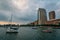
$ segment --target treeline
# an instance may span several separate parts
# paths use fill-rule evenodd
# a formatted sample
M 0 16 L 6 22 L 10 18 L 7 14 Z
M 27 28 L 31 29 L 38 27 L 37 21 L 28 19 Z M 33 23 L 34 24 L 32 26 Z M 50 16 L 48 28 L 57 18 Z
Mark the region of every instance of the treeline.
M 11 24 L 7 24 L 5 25 L 0 25 L 0 27 L 7 27 L 11 26 L 18 27 L 27 27 L 31 26 L 29 27 L 41 26 L 45 26 L 45 27 L 50 26 L 53 27 L 51 26 L 56 27 L 60 27 L 60 23 L 59 25 L 53 24 L 46 24 L 34 25 L 28 25 L 30 24 L 26 25 L 19 25 Z
M 12 26 L 17 27 L 18 26 L 19 28 L 20 25 L 11 24 L 8 24 L 4 25 L 0 25 L 0 27 L 7 27 Z
M 57 27 L 55 26 L 60 27 L 60 25 L 52 24 L 42 24 L 38 25 L 19 25 L 22 26 L 50 26 Z

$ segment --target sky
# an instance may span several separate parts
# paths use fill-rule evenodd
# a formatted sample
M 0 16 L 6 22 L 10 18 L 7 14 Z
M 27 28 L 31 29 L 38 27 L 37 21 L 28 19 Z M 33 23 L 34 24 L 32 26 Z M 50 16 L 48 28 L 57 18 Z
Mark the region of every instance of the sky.
M 9 21 L 11 18 L 11 14 L 13 14 L 13 18 L 12 21 L 17 23 L 24 24 L 32 22 L 36 20 L 37 20 L 37 12 L 38 8 L 42 8 L 46 9 L 47 14 L 47 18 L 48 18 L 48 14 L 49 12 L 54 10 L 56 14 L 56 19 L 59 19 L 60 17 L 60 0 L 0 0 L 0 21 L 2 21 L 9 22 Z

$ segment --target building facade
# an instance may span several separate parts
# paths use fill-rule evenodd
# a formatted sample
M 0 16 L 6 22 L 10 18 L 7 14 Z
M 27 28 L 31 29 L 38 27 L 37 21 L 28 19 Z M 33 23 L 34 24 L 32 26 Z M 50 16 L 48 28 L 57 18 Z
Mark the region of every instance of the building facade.
M 32 25 L 36 25 L 45 24 L 53 24 L 60 25 L 60 19 L 55 19 L 55 11 L 50 11 L 49 14 L 49 20 L 47 20 L 46 10 L 42 8 L 39 8 L 38 11 L 37 20 L 33 22 L 29 23 Z
M 47 20 L 46 10 L 42 8 L 39 8 L 38 11 L 38 15 L 37 15 L 38 17 L 37 21 L 38 19 L 38 25 L 41 24 L 45 24 L 45 23 Z
M 51 20 L 55 19 L 55 11 L 51 11 L 50 13 L 49 11 L 49 20 Z
M 60 23 L 60 19 L 53 19 L 55 20 L 50 20 L 45 23 L 46 24 L 52 24 L 59 25 Z

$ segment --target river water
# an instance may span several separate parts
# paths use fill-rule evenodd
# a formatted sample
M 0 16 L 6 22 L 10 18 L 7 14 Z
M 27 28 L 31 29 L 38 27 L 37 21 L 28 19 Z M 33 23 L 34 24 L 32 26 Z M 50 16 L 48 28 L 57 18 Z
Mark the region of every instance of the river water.
M 6 29 L 8 28 L 5 27 L 0 27 L 0 40 L 60 40 L 60 29 L 55 29 L 51 28 L 55 31 L 51 33 L 44 33 L 40 31 L 44 29 L 43 28 L 31 29 L 34 27 L 19 27 L 18 32 L 17 34 L 11 33 L 12 34 L 6 33 Z

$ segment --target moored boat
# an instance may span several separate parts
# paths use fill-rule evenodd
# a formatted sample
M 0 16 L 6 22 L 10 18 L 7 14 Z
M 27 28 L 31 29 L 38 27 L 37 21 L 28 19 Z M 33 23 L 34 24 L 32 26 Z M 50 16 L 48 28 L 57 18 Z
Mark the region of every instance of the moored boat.
M 32 29 L 37 29 L 37 27 L 33 27 Z
M 18 29 L 14 28 L 8 28 L 6 32 L 7 33 L 18 33 Z
M 42 32 L 51 33 L 52 33 L 52 30 L 42 30 Z

